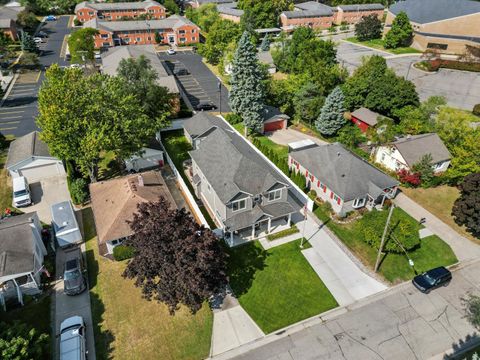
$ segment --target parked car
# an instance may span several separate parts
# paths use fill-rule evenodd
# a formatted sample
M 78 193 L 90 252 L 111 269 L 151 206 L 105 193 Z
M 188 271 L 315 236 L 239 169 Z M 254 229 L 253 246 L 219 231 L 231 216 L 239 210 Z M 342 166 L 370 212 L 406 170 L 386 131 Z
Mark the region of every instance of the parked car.
M 34 42 L 37 44 L 43 43 L 44 41 L 44 39 L 40 37 L 34 37 Z
M 188 75 L 190 74 L 188 70 L 183 68 L 181 69 L 179 69 L 175 71 L 175 74 L 178 75 L 182 76 L 183 75 Z
M 77 68 L 79 69 L 84 67 L 83 65 L 76 63 L 74 63 L 70 65 L 70 68 Z
M 85 360 L 87 355 L 86 346 L 86 337 L 85 335 L 86 329 L 84 321 L 81 316 L 74 316 L 64 320 L 60 326 L 60 360 Z
M 58 19 L 53 15 L 49 15 L 45 17 L 45 21 L 55 21 Z
M 447 286 L 451 279 L 452 279 L 452 275 L 450 271 L 444 267 L 438 267 L 427 271 L 421 274 L 416 276 L 412 281 L 413 285 L 423 293 L 429 293 L 431 290 L 441 286 Z
M 13 178 L 13 203 L 15 207 L 19 207 L 31 205 L 32 203 L 30 191 L 28 182 L 26 178 L 22 176 Z
M 86 288 L 86 281 L 82 264 L 81 257 L 76 257 L 66 261 L 64 267 L 63 282 L 64 280 L 64 293 L 67 295 L 77 295 L 83 292 Z
M 101 58 L 101 53 L 99 52 L 95 52 L 94 54 L 94 58 L 97 59 L 101 59 L 102 57 Z
M 47 33 L 43 31 L 40 31 L 37 33 L 37 37 L 46 38 L 48 37 L 48 34 Z
M 177 53 L 176 52 L 174 49 L 171 48 L 167 50 L 167 54 L 169 55 L 173 55 Z
M 218 108 L 212 102 L 208 101 L 201 101 L 195 106 L 195 110 L 203 111 L 206 110 L 212 110 Z

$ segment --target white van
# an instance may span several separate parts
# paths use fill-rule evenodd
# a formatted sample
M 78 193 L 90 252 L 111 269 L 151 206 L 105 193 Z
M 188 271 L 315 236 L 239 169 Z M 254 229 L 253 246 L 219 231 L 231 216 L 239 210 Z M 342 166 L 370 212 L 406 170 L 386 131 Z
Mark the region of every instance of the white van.
M 74 316 L 64 320 L 60 326 L 60 360 L 85 360 L 87 354 L 86 349 L 85 324 L 83 318 L 80 316 Z
M 27 206 L 32 204 L 30 193 L 29 185 L 25 177 L 21 176 L 19 177 L 13 178 L 13 203 L 15 207 Z

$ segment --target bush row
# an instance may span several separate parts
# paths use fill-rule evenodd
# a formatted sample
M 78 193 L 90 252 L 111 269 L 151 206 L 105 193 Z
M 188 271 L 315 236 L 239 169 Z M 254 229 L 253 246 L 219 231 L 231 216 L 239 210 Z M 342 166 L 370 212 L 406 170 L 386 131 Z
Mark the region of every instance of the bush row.
M 283 230 L 273 234 L 267 236 L 267 240 L 271 241 L 288 236 L 299 232 L 299 229 L 295 226 L 297 225 L 293 225 L 291 228 Z

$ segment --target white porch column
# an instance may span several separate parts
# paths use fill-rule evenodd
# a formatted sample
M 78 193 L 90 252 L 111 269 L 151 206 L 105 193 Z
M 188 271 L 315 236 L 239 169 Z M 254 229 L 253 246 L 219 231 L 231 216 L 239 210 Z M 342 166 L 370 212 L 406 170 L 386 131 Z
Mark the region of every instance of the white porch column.
M 268 233 L 270 233 L 271 229 L 271 218 L 269 218 L 268 221 Z
M 33 273 L 31 273 L 29 274 L 33 282 L 38 290 L 40 290 L 39 285 L 36 281 L 33 275 Z
M 234 240 L 234 233 L 232 230 L 230 233 L 230 245 L 233 246 Z
M 256 238 L 255 237 L 255 224 L 253 224 L 252 227 L 252 239 Z
M 381 207 L 383 207 L 385 199 L 386 196 L 384 195 L 382 196 Z
M 291 225 L 291 213 L 289 213 L 288 216 L 288 221 L 287 224 L 289 228 Z
M 19 302 L 22 306 L 24 305 L 23 300 L 23 295 L 20 288 L 15 280 L 16 279 L 12 279 L 14 283 L 17 293 L 17 297 Z

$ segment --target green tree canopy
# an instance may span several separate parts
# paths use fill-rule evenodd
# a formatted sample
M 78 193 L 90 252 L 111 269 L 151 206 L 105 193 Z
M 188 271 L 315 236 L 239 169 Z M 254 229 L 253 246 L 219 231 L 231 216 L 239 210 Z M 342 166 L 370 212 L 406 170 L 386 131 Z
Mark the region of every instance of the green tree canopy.
M 380 20 L 376 14 L 372 14 L 367 16 L 363 16 L 359 22 L 355 26 L 355 35 L 359 41 L 364 41 L 381 38 L 382 34 L 382 24 Z
M 237 41 L 241 35 L 240 29 L 239 25 L 231 21 L 223 19 L 218 19 L 211 25 L 204 45 L 200 47 L 200 52 L 206 59 L 210 63 L 215 65 L 218 64 L 221 59 L 225 54 L 225 52 L 230 43 Z
M 346 110 L 344 104 L 345 99 L 342 91 L 340 87 L 336 87 L 327 97 L 323 106 L 319 117 L 316 123 L 316 128 L 324 135 L 330 136 L 335 134 L 345 123 L 344 114 Z
M 12 324 L 0 323 L 0 358 L 6 360 L 18 360 L 41 359 L 47 358 L 49 345 L 49 334 L 41 334 L 34 328 L 32 328 L 18 321 Z
M 21 32 L 20 43 L 22 51 L 27 52 L 34 53 L 38 53 L 38 48 L 32 36 L 26 32 L 23 31 Z
M 218 20 L 220 19 L 219 14 L 216 7 L 216 4 L 212 3 L 205 3 L 196 9 L 189 7 L 186 11 L 185 16 L 199 26 L 203 32 L 207 33 L 210 31 L 210 27 Z
M 410 46 L 413 36 L 413 29 L 410 23 L 410 21 L 406 13 L 402 11 L 395 18 L 392 23 L 390 31 L 385 35 L 384 42 L 384 48 L 394 48 L 406 46 Z
M 279 18 L 281 12 L 287 10 L 292 9 L 293 5 L 293 0 L 239 0 L 237 7 L 244 10 L 244 16 L 242 16 L 241 22 L 243 30 L 252 31 L 258 28 L 269 28 L 278 26 Z
M 71 34 L 68 40 L 68 44 L 72 63 L 82 63 L 94 60 L 94 38 L 98 31 L 92 28 L 83 28 L 75 31 Z
M 123 159 L 139 152 L 144 145 L 158 130 L 162 125 L 162 121 L 149 118 L 145 113 L 142 104 L 134 94 L 125 94 L 126 82 L 120 77 L 112 77 L 101 74 L 95 74 L 87 77 L 78 69 L 60 69 L 56 64 L 47 70 L 45 79 L 39 93 L 39 116 L 36 123 L 41 130 L 41 137 L 47 144 L 52 155 L 64 160 L 74 160 L 79 167 L 83 175 L 90 177 L 91 181 L 96 181 L 98 172 L 98 164 L 102 153 L 111 152 L 117 157 Z
M 455 202 L 452 210 L 452 214 L 456 223 L 461 226 L 465 226 L 467 230 L 480 239 L 480 173 L 473 173 L 468 175 L 467 175 L 460 185 L 461 195 Z
M 320 89 L 313 82 L 309 81 L 299 88 L 297 92 L 294 95 L 293 100 L 293 104 L 295 112 L 295 119 L 298 121 L 303 121 L 311 124 L 317 119 L 320 114 L 321 109 L 324 103 L 325 99 Z
M 180 9 L 176 2 L 173 0 L 165 0 L 163 4 L 168 12 L 171 14 L 178 14 L 180 11 Z
M 252 130 L 256 131 L 260 130 L 262 123 L 261 113 L 263 109 L 264 91 L 262 70 L 257 57 L 257 51 L 255 47 L 252 43 L 248 32 L 244 32 L 240 40 L 232 62 L 231 89 L 229 95 L 229 102 L 232 110 L 243 118 L 245 127 Z
M 29 7 L 26 7 L 25 9 L 18 13 L 16 22 L 19 25 L 23 28 L 28 29 L 33 29 L 40 23 L 39 21 Z

